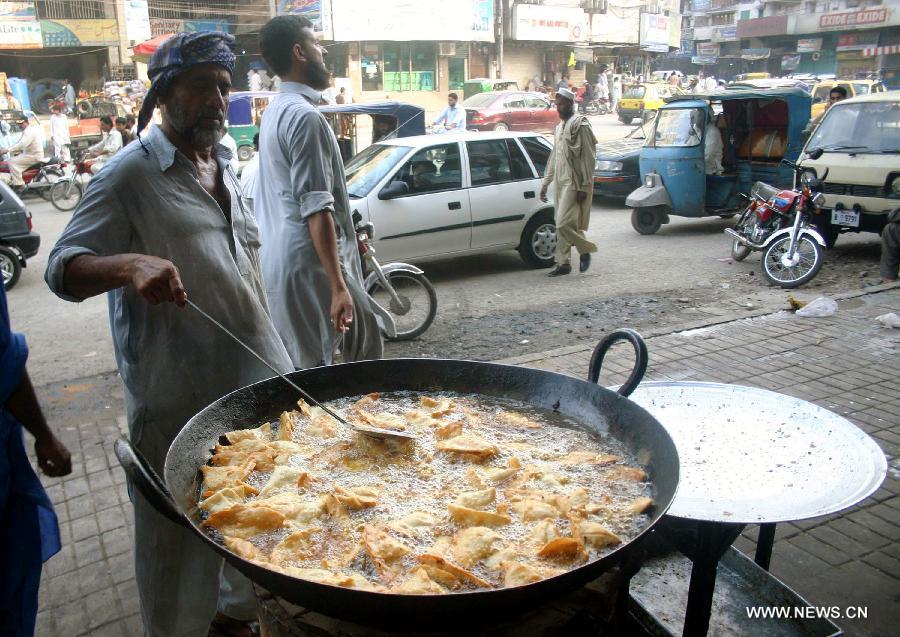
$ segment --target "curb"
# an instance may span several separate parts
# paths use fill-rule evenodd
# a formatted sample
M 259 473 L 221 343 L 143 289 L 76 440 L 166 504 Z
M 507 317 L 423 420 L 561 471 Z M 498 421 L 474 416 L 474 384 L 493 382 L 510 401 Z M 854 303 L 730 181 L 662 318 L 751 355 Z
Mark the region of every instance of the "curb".
M 646 340 L 666 335 L 730 323 L 739 320 L 757 318 L 771 315 L 790 310 L 786 306 L 773 312 L 770 308 L 744 312 L 734 312 L 711 319 L 704 319 L 662 328 L 647 330 L 641 334 Z M 525 365 L 534 363 L 550 358 L 557 358 L 583 352 L 591 352 L 596 344 L 584 343 L 498 360 L 493 362 L 510 365 Z M 837 301 L 851 299 L 900 289 L 900 282 L 896 282 L 863 288 L 837 294 L 830 296 Z M 784 291 L 790 294 L 790 289 Z

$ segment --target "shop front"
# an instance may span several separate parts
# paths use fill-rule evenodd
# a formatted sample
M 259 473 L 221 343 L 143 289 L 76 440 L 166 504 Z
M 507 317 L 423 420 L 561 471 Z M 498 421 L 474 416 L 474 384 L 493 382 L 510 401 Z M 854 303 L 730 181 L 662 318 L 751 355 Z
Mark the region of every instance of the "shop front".
M 534 52 L 515 69 L 523 77 L 508 78 L 526 82 L 533 77 L 540 77 L 544 86 L 555 87 L 564 75 L 568 75 L 570 83 L 577 85 L 585 81 L 588 76 L 589 68 L 594 62 L 594 56 L 590 44 L 590 21 L 587 14 L 580 8 L 562 7 L 551 7 L 516 4 L 513 9 L 508 35 L 517 50 L 531 48 Z M 506 68 L 506 59 L 504 55 L 504 75 L 508 75 Z

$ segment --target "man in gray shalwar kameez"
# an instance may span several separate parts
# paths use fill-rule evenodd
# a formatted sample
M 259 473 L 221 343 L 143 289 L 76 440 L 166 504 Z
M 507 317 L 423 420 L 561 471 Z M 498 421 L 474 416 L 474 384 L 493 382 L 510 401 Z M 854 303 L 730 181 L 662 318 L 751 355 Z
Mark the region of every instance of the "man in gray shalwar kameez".
M 381 358 L 383 346 L 379 326 L 379 319 L 391 327 L 390 319 L 365 292 L 341 155 L 333 130 L 316 107 L 330 78 L 323 61 L 324 48 L 319 45 L 310 22 L 301 16 L 288 15 L 271 19 L 260 33 L 260 50 L 270 68 L 282 79 L 280 92 L 268 105 L 260 127 L 260 159 L 253 205 L 262 235 L 261 264 L 272 317 L 295 366 L 301 369 L 333 362 L 336 349 L 340 346 L 344 361 Z
M 108 292 L 109 314 L 118 368 L 125 386 L 130 439 L 160 475 L 170 442 L 193 415 L 228 392 L 272 376 L 270 371 L 194 311 L 184 307 L 187 295 L 284 372 L 292 365 L 268 314 L 257 258 L 259 243 L 257 226 L 241 200 L 239 182 L 229 166 L 230 152 L 220 144 L 234 62 L 232 36 L 220 33 L 177 34 L 161 45 L 148 64 L 152 83 L 139 118 L 138 129 L 144 129 L 158 103 L 163 123 L 115 155 L 100 174 L 92 179 L 79 206 L 50 255 L 46 276 L 50 289 L 65 300 L 76 301 Z M 135 568 L 145 636 L 251 635 L 247 622 L 257 616 L 250 582 L 229 567 L 192 532 L 164 518 L 136 490 L 133 495 L 135 522 Z M 210 634 L 211 619 L 219 611 Z

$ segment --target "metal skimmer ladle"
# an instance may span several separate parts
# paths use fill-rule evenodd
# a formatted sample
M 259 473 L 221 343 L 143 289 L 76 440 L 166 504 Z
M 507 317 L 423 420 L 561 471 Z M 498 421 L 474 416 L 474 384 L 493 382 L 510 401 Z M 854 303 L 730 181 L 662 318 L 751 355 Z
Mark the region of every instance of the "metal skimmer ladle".
M 187 304 L 240 345 L 300 394 L 306 401 L 320 408 L 343 425 L 357 432 L 374 438 L 386 440 L 390 439 L 407 441 L 415 438 L 414 434 L 371 427 L 350 422 L 337 412 L 325 406 L 280 372 L 259 354 L 219 322 L 188 299 Z

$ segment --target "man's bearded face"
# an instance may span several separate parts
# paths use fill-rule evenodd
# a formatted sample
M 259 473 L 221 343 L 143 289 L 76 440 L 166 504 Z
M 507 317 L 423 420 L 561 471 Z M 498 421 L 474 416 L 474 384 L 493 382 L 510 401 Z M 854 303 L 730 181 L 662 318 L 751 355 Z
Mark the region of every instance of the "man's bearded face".
M 164 103 L 164 115 L 174 130 L 189 144 L 200 151 L 214 147 L 225 134 L 225 116 L 227 105 L 227 97 L 231 87 L 231 77 L 226 70 L 216 65 L 201 65 L 190 70 L 176 81 Z

